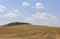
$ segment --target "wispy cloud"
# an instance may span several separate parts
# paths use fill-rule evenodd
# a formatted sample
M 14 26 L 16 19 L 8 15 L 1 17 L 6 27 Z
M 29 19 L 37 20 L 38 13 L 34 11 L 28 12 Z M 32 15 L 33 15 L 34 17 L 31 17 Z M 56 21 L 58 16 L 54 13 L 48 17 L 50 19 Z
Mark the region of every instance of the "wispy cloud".
M 0 5 L 0 12 L 5 12 L 3 11 L 7 10 L 7 7 L 2 5 Z
M 0 18 L 4 18 L 11 17 L 15 17 L 19 15 L 19 11 L 16 9 L 12 11 L 10 11 L 7 13 L 0 15 Z
M 54 25 L 57 21 L 57 17 L 53 15 L 46 12 L 42 13 L 38 12 L 35 14 L 33 14 L 29 17 L 27 17 L 23 20 L 26 22 L 28 22 L 32 24 L 41 25 L 41 24 L 44 25 Z

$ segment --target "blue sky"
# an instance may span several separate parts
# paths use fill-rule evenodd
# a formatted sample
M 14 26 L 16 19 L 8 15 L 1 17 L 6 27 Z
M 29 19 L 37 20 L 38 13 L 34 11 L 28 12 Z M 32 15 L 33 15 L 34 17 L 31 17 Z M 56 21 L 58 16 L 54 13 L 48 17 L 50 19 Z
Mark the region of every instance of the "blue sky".
M 47 25 L 51 26 L 58 27 L 60 26 L 60 0 L 0 0 L 0 25 L 5 24 L 11 22 L 25 22 L 38 25 Z

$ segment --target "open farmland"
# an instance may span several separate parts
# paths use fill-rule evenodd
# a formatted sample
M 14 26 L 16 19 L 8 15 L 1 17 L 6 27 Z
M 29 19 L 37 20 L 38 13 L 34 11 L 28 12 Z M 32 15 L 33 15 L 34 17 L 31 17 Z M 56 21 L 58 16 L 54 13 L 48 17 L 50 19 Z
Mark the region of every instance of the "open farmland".
M 45 26 L 33 25 L 16 25 L 12 26 L 0 26 L 0 39 L 60 39 L 60 28 L 49 27 Z

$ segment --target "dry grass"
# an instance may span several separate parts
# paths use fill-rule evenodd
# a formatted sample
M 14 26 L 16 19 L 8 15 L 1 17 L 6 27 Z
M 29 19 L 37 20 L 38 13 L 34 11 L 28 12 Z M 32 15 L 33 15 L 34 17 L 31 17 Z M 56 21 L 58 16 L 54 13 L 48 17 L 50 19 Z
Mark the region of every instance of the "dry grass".
M 0 39 L 60 39 L 60 28 L 46 27 L 48 26 L 45 27 L 33 25 L 19 25 L 15 26 L 1 26 L 0 29 Z

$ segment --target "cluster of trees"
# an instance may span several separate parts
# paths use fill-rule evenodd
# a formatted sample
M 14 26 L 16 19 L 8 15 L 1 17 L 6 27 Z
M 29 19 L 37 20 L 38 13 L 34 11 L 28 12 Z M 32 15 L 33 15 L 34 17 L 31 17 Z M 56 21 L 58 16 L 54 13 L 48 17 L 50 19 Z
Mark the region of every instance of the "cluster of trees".
M 13 23 L 9 23 L 3 26 L 7 26 L 18 25 L 22 25 L 26 24 L 31 25 L 29 23 L 17 22 L 11 22 Z

